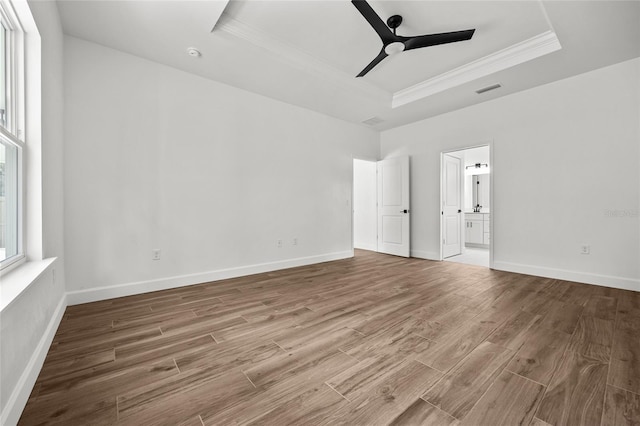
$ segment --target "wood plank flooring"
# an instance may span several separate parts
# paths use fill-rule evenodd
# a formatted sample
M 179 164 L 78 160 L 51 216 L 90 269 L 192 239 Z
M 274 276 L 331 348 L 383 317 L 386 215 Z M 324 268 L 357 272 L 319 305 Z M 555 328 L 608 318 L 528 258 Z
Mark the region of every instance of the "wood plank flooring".
M 506 425 L 639 425 L 640 417 L 640 293 L 496 271 L 476 266 L 395 257 L 357 250 L 356 258 L 175 289 L 68 307 L 19 424 L 24 425 L 59 424 L 70 425 L 203 425 L 248 424 L 273 425 Z

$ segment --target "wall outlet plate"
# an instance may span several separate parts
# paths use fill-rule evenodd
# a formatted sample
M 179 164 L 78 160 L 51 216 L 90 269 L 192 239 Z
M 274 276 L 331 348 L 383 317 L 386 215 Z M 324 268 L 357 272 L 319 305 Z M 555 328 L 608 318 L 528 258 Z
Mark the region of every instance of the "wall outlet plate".
M 590 246 L 588 245 L 582 245 L 581 248 L 581 254 L 585 254 L 586 255 L 590 254 Z
M 161 256 L 161 250 L 159 249 L 153 249 L 152 252 L 152 260 L 160 260 Z

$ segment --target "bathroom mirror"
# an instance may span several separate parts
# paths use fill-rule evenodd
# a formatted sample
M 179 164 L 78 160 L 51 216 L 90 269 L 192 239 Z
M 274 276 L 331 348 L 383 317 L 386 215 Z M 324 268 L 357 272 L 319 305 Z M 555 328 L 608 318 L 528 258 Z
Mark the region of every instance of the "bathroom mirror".
M 481 175 L 472 175 L 472 203 L 473 211 L 484 212 L 490 212 L 489 182 L 490 174 L 483 174 Z

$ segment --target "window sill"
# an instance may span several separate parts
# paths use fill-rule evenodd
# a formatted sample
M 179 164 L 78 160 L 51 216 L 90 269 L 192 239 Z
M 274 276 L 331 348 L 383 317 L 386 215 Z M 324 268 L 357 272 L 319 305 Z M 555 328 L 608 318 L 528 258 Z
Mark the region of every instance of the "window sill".
M 54 264 L 57 258 L 54 257 L 43 260 L 26 262 L 18 266 L 7 273 L 3 273 L 0 285 L 0 312 L 2 312 L 7 308 L 32 284 L 38 280 L 38 278 Z

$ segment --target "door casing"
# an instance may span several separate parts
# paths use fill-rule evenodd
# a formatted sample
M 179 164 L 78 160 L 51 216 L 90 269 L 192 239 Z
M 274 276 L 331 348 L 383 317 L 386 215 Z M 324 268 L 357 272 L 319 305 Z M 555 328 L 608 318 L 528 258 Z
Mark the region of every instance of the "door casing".
M 473 145 L 458 147 L 458 148 L 441 151 L 440 160 L 440 201 L 437 212 L 439 219 L 440 226 L 439 245 L 440 249 L 439 260 L 443 261 L 443 246 L 442 242 L 443 236 L 443 222 L 442 218 L 443 192 L 443 186 L 444 154 L 485 146 L 489 146 L 489 154 L 491 171 L 490 172 L 490 192 L 489 196 L 491 209 L 490 220 L 490 244 L 489 251 L 490 255 L 489 268 L 493 270 L 494 262 L 494 253 L 496 244 L 496 240 L 494 234 L 494 224 L 496 207 L 495 200 L 495 193 L 496 167 L 494 159 L 494 140 L 487 141 Z M 462 219 L 461 225 L 465 222 Z

